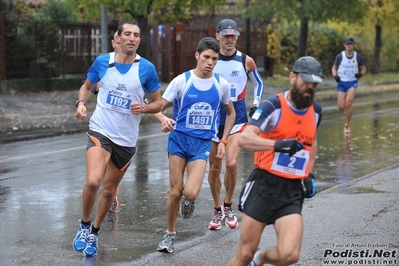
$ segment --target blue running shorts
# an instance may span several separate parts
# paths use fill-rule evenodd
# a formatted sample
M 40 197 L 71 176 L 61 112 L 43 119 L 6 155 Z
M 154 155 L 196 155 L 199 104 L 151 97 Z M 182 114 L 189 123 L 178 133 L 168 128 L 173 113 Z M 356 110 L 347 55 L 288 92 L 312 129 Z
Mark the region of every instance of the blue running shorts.
M 169 153 L 187 160 L 187 162 L 191 162 L 200 159 L 207 161 L 208 160 L 212 145 L 212 141 L 211 140 L 196 138 L 185 134 L 178 131 L 172 130 L 169 135 L 168 146 L 168 153 Z
M 342 92 L 346 93 L 349 89 L 353 87 L 356 88 L 358 87 L 358 82 L 356 79 L 355 81 L 343 82 L 345 81 L 340 81 L 338 84 L 337 90 L 341 92 Z

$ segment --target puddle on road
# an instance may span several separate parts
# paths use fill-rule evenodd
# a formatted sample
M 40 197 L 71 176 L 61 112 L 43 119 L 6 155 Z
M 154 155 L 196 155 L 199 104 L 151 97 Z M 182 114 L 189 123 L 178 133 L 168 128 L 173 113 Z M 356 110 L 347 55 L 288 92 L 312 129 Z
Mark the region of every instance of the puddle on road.
M 316 177 L 319 181 L 321 190 L 337 185 L 345 183 L 356 178 L 361 177 L 398 163 L 399 137 L 399 125 L 398 106 L 397 101 L 393 101 L 364 106 L 354 107 L 351 125 L 351 134 L 348 136 L 343 133 L 343 126 L 344 114 L 335 110 L 328 111 L 323 114 L 323 119 L 318 134 L 318 143 L 319 145 L 318 156 L 315 167 Z M 367 193 L 364 189 L 357 193 Z

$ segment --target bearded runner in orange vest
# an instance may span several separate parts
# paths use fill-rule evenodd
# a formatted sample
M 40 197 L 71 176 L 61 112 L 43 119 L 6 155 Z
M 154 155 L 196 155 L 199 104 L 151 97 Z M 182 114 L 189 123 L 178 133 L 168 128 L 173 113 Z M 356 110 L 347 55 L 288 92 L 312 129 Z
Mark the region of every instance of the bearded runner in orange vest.
M 255 152 L 254 161 L 255 168 L 249 177 L 240 195 L 240 201 L 238 209 L 243 212 L 239 245 L 236 255 L 227 265 L 261 265 L 265 264 L 280 265 L 289 265 L 298 262 L 302 239 L 303 229 L 303 223 L 301 214 L 304 198 L 309 198 L 315 196 L 317 187 L 312 173 L 316 159 L 317 147 L 316 132 L 321 120 L 322 110 L 321 106 L 314 101 L 317 85 L 324 82 L 323 70 L 320 64 L 314 57 L 306 56 L 298 59 L 289 75 L 291 87 L 289 91 L 268 98 L 261 103 L 238 140 L 239 147 Z M 269 224 L 273 224 L 277 235 L 277 242 L 276 246 L 264 251 L 257 250 L 263 230 Z

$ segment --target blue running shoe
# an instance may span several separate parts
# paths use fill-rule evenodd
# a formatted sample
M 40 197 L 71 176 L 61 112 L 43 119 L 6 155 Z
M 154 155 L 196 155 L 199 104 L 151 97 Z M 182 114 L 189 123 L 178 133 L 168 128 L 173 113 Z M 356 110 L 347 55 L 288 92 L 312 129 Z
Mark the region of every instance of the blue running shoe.
M 91 225 L 85 225 L 81 223 L 79 227 L 78 231 L 73 242 L 73 247 L 75 251 L 82 252 L 86 247 L 87 243 L 87 239 L 91 231 Z
M 95 256 L 98 250 L 98 232 L 96 233 L 90 233 L 87 239 L 87 243 L 86 247 L 83 251 L 84 254 L 88 257 Z

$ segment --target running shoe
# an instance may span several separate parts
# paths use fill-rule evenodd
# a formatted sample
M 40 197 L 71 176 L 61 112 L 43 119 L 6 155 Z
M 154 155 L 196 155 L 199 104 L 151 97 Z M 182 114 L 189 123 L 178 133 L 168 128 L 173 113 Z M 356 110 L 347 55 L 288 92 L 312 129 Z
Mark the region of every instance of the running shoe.
M 161 252 L 164 252 L 171 253 L 174 251 L 175 233 L 173 233 L 167 232 L 163 237 L 161 241 L 158 246 L 157 250 Z
M 117 197 L 116 195 L 114 201 L 109 210 L 110 213 L 114 213 L 118 210 L 119 206 L 119 202 L 117 198 Z
M 346 134 L 350 134 L 351 132 L 349 125 L 344 125 L 344 133 Z
M 73 247 L 75 251 L 81 252 L 85 249 L 87 245 L 87 241 L 88 237 L 91 232 L 91 225 L 85 225 L 81 223 L 79 226 L 78 231 L 73 242 Z
M 194 213 L 195 207 L 195 202 L 193 201 L 188 201 L 183 198 L 182 199 L 180 209 L 180 214 L 183 219 L 189 219 L 192 215 Z
M 87 239 L 87 243 L 86 247 L 83 251 L 84 254 L 88 257 L 95 256 L 98 250 L 98 232 L 96 233 L 90 233 Z
M 222 207 L 223 212 L 224 210 L 225 218 L 225 225 L 230 229 L 234 229 L 238 227 L 238 220 L 236 216 L 234 211 L 233 211 L 232 207 L 225 207 L 223 204 Z
M 217 211 L 218 210 L 214 210 L 214 214 L 212 219 L 208 226 L 209 229 L 212 230 L 220 230 L 221 228 L 221 223 L 224 218 L 225 218 L 225 214 L 224 214 L 223 210 Z

